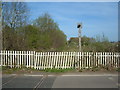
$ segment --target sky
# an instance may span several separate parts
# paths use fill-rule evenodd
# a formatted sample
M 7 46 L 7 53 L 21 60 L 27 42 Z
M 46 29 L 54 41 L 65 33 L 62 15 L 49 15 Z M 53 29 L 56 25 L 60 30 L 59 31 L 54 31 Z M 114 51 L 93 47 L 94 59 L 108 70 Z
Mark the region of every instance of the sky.
M 30 10 L 30 14 L 29 14 L 31 22 L 33 20 L 34 20 L 45 13 L 49 13 L 54 21 L 58 23 L 60 30 L 61 30 L 67 35 L 67 39 L 69 39 L 71 37 L 78 37 L 78 34 L 77 23 L 82 22 L 83 27 L 82 28 L 82 36 L 94 37 L 98 36 L 102 36 L 103 33 L 110 41 L 118 41 L 118 3 L 116 2 L 27 2 L 27 4 Z

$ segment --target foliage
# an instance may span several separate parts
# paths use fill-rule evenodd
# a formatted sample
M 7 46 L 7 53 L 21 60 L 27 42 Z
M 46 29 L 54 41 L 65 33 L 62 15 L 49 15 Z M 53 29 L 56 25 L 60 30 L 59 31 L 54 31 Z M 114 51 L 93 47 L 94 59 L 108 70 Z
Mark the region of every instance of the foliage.
M 32 25 L 27 25 L 27 26 L 17 28 L 16 30 L 13 29 L 8 26 L 7 25 L 4 29 L 3 27 L 3 37 L 4 45 L 3 45 L 5 50 L 28 50 L 43 51 L 59 51 L 63 50 L 63 48 L 66 44 L 67 40 L 66 42 L 66 36 L 62 31 L 58 29 L 59 30 L 55 30 L 53 29 L 49 31 L 49 30 L 43 32 L 43 31 L 39 29 L 42 29 Z
M 90 67 L 86 68 L 82 68 L 78 69 L 78 72 L 84 72 L 89 71 L 93 72 L 100 71 L 104 72 L 105 70 L 105 72 L 108 71 L 119 71 L 120 69 L 120 68 L 116 68 L 109 65 L 105 66 L 104 66 L 101 64 L 102 65 Z
M 113 43 L 108 41 L 107 36 L 106 38 L 104 34 L 102 37 L 98 36 L 96 37 L 98 38 L 92 38 L 84 36 L 81 38 L 81 41 L 82 51 L 86 52 L 90 51 L 91 52 L 114 52 L 118 51 L 118 45 L 117 47 L 118 43 L 114 42 Z M 78 51 L 78 38 L 71 38 L 68 42 L 68 46 L 66 46 L 66 50 L 67 50 L 70 51 L 68 50 L 73 51 Z
M 5 50 L 14 50 L 16 46 L 14 43 L 16 43 L 16 38 L 15 31 L 7 26 L 4 28 L 3 29 L 3 45 Z
M 56 51 L 62 51 L 64 47 L 65 46 L 67 41 L 66 40 L 66 35 L 60 30 L 52 30 L 50 33 L 52 44 L 52 48 L 56 49 Z
M 54 21 L 48 13 L 47 13 L 43 14 L 43 15 L 38 17 L 37 19 L 33 21 L 33 25 L 39 28 L 40 28 L 41 31 L 56 30 L 59 30 L 58 24 L 54 22 Z
M 118 69 L 116 71 L 120 72 L 120 68 L 116 68 Z
M 43 49 L 41 50 L 54 51 L 59 51 L 63 50 L 63 48 L 66 44 L 67 40 L 66 42 L 66 35 L 59 29 L 58 24 L 54 22 L 54 21 L 48 13 L 46 13 L 44 14 L 36 19 L 36 20 L 33 21 L 33 26 L 37 27 L 41 33 L 40 36 L 41 41 L 38 42 L 41 43 L 41 42 L 43 43 L 38 46 L 41 48 Z

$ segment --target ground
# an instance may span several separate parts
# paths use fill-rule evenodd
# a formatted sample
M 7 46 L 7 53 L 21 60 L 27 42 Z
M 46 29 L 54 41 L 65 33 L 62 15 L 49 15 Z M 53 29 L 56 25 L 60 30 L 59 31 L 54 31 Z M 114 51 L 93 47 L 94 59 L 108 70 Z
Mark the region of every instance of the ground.
M 2 74 L 2 88 L 30 88 L 34 89 L 43 88 L 118 88 L 119 84 L 118 83 L 118 72 L 115 71 L 111 72 L 107 71 L 103 71 L 91 72 L 92 71 L 84 72 L 76 72 L 76 71 L 61 73 L 55 73 L 45 72 L 31 71 L 33 72 L 28 72 L 20 74 L 16 73 L 8 74 Z

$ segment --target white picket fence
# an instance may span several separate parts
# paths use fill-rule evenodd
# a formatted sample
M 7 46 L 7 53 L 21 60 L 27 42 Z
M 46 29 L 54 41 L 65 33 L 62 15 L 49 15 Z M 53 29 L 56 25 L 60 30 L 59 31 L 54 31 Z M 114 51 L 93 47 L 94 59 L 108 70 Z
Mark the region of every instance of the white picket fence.
M 120 65 L 120 60 L 119 62 L 120 57 L 120 53 L 114 52 L 115 53 L 111 52 L 80 52 L 43 52 L 27 51 L 7 51 L 3 50 L 5 51 L 0 51 L 0 65 L 3 66 L 10 66 L 12 68 L 18 67 L 19 68 L 23 67 L 39 69 L 54 68 L 60 69 L 63 68 L 88 68 L 97 66 L 101 65 L 104 66 L 111 65 L 113 67 L 118 68 Z

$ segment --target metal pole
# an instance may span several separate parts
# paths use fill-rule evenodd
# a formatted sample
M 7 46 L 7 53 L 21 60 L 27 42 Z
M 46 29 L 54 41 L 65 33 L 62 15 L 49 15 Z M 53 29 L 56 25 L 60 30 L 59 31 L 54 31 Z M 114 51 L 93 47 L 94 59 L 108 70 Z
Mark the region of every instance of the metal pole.
M 78 31 L 79 35 L 79 52 L 81 52 L 81 28 L 80 26 Z

